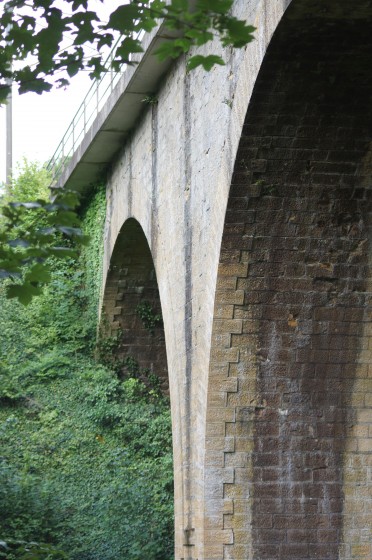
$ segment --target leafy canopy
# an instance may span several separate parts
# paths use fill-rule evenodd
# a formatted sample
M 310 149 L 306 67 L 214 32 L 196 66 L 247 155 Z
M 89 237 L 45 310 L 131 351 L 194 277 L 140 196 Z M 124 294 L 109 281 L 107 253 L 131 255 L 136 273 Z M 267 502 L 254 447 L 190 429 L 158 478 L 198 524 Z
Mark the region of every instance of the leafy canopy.
M 17 83 L 21 94 L 30 91 L 40 93 L 50 90 L 53 85 L 62 87 L 68 84 L 68 79 L 81 70 L 87 70 L 92 78 L 97 78 L 106 70 L 104 62 L 108 48 L 113 48 L 119 36 L 120 38 L 115 47 L 112 65 L 117 71 L 123 63 L 132 64 L 131 55 L 142 51 L 139 35 L 143 31 L 150 32 L 163 20 L 168 38 L 157 51 L 159 59 L 175 58 L 184 53 L 188 53 L 191 47 L 200 47 L 217 37 L 224 47 L 240 48 L 253 40 L 254 27 L 230 14 L 233 0 L 172 0 L 168 2 L 161 0 L 133 0 L 123 3 L 103 17 L 96 11 L 91 9 L 89 0 L 8 0 L 0 17 L 0 103 L 5 101 L 10 89 L 10 81 Z M 216 64 L 225 64 L 221 56 L 197 54 L 188 59 L 189 70 L 201 65 L 208 71 Z
M 66 259 L 76 256 L 76 248 L 71 243 L 77 241 L 79 245 L 88 242 L 80 228 L 80 219 L 76 211 L 79 201 L 76 193 L 65 190 L 58 192 L 52 202 L 49 198 L 49 189 L 50 177 L 45 169 L 25 160 L 20 174 L 11 184 L 11 193 L 4 200 L 0 200 L 0 279 L 6 279 L 6 292 L 8 298 L 17 298 L 22 304 L 28 304 L 33 296 L 40 295 L 42 286 L 50 282 L 50 258 Z

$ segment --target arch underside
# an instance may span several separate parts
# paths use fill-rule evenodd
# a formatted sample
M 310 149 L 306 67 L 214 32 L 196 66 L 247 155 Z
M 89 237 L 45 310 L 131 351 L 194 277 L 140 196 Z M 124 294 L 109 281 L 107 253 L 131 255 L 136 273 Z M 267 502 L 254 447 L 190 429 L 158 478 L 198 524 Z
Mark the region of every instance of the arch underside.
M 102 308 L 101 327 L 101 336 L 104 340 L 110 338 L 115 338 L 115 345 L 111 352 L 113 362 L 118 366 L 122 375 L 134 374 L 140 377 L 147 384 L 154 374 L 160 381 L 160 385 L 164 393 L 168 393 L 169 387 L 164 330 L 161 318 L 161 305 L 155 269 L 150 249 L 140 224 L 132 218 L 125 222 L 117 238 L 111 258 L 105 289 Z
M 372 557 L 372 482 L 370 474 L 372 463 L 372 393 L 370 304 L 371 180 L 371 29 L 372 15 L 371 2 L 293 0 L 271 42 L 261 68 L 245 120 L 229 196 L 220 256 L 213 328 L 207 416 L 205 499 L 205 559 L 303 560 L 354 560 Z

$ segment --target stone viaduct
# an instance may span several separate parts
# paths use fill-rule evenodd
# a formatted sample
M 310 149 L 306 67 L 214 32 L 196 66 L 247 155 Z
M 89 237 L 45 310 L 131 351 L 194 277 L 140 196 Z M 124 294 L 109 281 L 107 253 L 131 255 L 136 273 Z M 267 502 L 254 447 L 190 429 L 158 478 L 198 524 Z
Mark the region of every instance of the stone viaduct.
M 107 187 L 107 215 L 104 236 L 103 308 L 110 331 L 121 328 L 121 349 L 169 380 L 174 442 L 176 560 L 372 560 L 372 418 L 371 231 L 372 1 L 366 0 L 236 0 L 234 12 L 257 27 L 256 40 L 245 49 L 223 52 L 227 66 L 186 73 L 184 58 L 166 66 L 157 63 L 150 52 L 164 38 L 161 27 L 143 40 L 146 48 L 137 66 L 127 69 L 63 174 L 60 183 L 82 189 L 104 176 Z M 133 310 L 143 300 L 162 313 L 164 327 L 157 327 L 153 335 L 145 334 Z M 209 49 L 218 53 L 222 49 L 217 43 Z

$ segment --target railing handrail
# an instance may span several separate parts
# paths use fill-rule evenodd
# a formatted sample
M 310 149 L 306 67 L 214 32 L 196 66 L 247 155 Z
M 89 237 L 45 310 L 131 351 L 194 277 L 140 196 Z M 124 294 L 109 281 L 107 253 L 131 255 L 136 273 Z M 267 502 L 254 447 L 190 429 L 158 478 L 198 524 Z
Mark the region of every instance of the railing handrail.
M 112 68 L 112 61 L 118 44 L 122 37 L 119 37 L 113 47 L 104 63 L 107 70 L 100 78 L 95 80 L 89 89 L 82 102 L 75 114 L 53 155 L 46 166 L 51 175 L 51 187 L 53 187 L 66 166 L 81 143 L 84 137 L 104 104 L 113 90 L 127 64 L 123 63 L 117 71 Z M 141 30 L 137 35 L 137 40 L 143 33 Z

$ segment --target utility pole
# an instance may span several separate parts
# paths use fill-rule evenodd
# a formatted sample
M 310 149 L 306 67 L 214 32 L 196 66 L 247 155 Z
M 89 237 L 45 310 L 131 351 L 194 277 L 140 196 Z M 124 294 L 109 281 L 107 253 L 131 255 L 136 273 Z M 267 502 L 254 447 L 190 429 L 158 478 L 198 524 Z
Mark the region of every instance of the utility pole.
M 6 190 L 8 194 L 10 194 L 12 177 L 13 159 L 13 142 L 12 138 L 13 134 L 12 103 L 12 80 L 10 77 L 7 81 L 7 85 L 9 85 L 10 89 L 6 104 Z M 5 12 L 12 10 L 7 2 L 4 7 Z M 10 31 L 11 26 L 9 24 L 7 31 Z M 10 70 L 12 70 L 12 62 L 10 62 Z
M 13 159 L 13 145 L 12 138 L 13 134 L 12 111 L 12 84 L 10 80 L 10 92 L 7 99 L 6 106 L 6 189 L 8 194 L 10 194 L 12 177 Z

